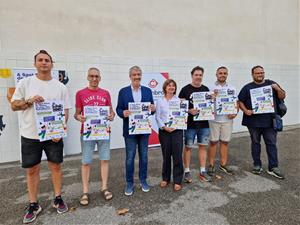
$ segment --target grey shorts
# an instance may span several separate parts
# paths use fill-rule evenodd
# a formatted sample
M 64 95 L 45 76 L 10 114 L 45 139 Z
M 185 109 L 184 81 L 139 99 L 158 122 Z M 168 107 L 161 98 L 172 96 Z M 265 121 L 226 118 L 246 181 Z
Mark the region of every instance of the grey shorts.
M 209 121 L 210 133 L 210 141 L 212 142 L 216 142 L 220 141 L 224 142 L 228 142 L 232 139 L 231 138 L 233 127 L 233 121 L 231 120 L 232 121 L 222 122 Z

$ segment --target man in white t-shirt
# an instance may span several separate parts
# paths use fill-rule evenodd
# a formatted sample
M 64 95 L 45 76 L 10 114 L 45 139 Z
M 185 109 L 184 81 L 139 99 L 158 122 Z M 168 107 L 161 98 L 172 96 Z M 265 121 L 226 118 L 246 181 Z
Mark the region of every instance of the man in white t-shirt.
M 233 120 L 237 114 L 221 115 L 217 115 L 217 112 L 215 115 L 215 120 L 209 121 L 210 135 L 210 142 L 208 154 L 208 160 L 209 162 L 208 175 L 213 176 L 215 172 L 215 158 L 217 150 L 218 144 L 219 142 L 220 156 L 220 162 L 219 169 L 224 172 L 228 174 L 233 174 L 233 171 L 227 166 L 228 158 L 228 145 L 230 141 L 233 127 Z M 218 90 L 226 88 L 228 89 L 232 89 L 236 91 L 234 87 L 230 85 L 226 82 L 228 74 L 228 69 L 223 66 L 217 69 L 216 73 L 217 81 L 213 85 L 208 88 L 217 94 Z M 238 107 L 236 104 L 236 110 Z
M 21 111 L 20 122 L 21 144 L 22 167 L 26 169 L 27 181 L 27 185 L 29 196 L 29 203 L 27 210 L 23 219 L 23 223 L 29 223 L 34 221 L 42 209 L 38 202 L 38 195 L 40 179 L 40 166 L 43 150 L 46 154 L 49 168 L 51 172 L 55 197 L 53 207 L 55 207 L 58 213 L 63 213 L 68 211 L 67 204 L 62 200 L 61 193 L 62 177 L 61 164 L 63 161 L 63 141 L 61 138 L 40 142 L 39 140 L 35 117 L 33 104 L 47 100 L 60 100 L 64 102 L 65 114 L 66 122 L 68 118 L 68 111 L 70 108 L 69 96 L 66 87 L 57 80 L 52 78 L 51 73 L 53 66 L 53 61 L 51 56 L 46 50 L 40 50 L 34 57 L 34 65 L 37 70 L 37 74 L 33 76 L 25 78 L 19 82 L 11 101 L 11 107 L 13 111 Z

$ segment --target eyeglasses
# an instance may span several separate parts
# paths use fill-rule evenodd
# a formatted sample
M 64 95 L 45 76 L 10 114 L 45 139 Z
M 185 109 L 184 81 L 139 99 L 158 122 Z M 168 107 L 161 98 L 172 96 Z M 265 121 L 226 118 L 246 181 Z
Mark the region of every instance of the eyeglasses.
M 100 79 L 100 76 L 96 75 L 88 75 L 89 78 L 96 79 Z

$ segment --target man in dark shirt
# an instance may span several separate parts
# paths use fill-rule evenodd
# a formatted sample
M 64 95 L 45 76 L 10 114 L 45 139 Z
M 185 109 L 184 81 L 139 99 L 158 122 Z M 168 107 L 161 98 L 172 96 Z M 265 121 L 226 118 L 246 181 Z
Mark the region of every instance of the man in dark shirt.
M 274 113 L 270 113 L 254 114 L 253 111 L 254 106 L 252 106 L 251 102 L 250 89 L 258 88 L 271 85 L 273 92 L 273 97 L 280 99 L 285 99 L 285 91 L 274 81 L 265 79 L 264 67 L 260 66 L 256 66 L 252 68 L 252 72 L 253 82 L 249 83 L 242 88 L 238 96 L 240 109 L 244 112 L 243 116 L 242 125 L 247 126 L 251 137 L 251 149 L 253 161 L 254 166 L 252 172 L 255 174 L 261 174 L 263 170 L 262 169 L 262 164 L 260 159 L 261 147 L 260 141 L 262 135 L 266 145 L 266 149 L 268 157 L 268 162 L 269 164 L 267 173 L 271 175 L 280 179 L 285 178 L 278 168 L 277 145 L 276 147 L 277 137 L 277 132 L 273 128 L 273 123 Z M 276 102 L 274 98 L 274 103 Z
M 202 82 L 204 70 L 202 67 L 196 66 L 198 67 L 193 68 L 191 72 L 192 79 L 192 83 L 187 85 L 181 89 L 179 94 L 179 98 L 185 99 L 189 101 L 189 106 L 187 128 L 185 132 L 185 146 L 183 158 L 184 158 L 184 165 L 185 169 L 184 178 L 185 182 L 189 183 L 192 182 L 191 175 L 189 167 L 190 165 L 191 149 L 193 145 L 195 137 L 197 136 L 198 150 L 198 156 L 200 167 L 200 180 L 211 182 L 211 178 L 206 172 L 206 167 L 205 169 L 207 152 L 206 148 L 209 142 L 209 125 L 207 120 L 203 121 L 194 121 L 193 117 L 199 113 L 199 110 L 194 107 L 193 103 L 192 94 L 195 92 L 205 92 L 209 91 L 208 87 L 202 85 Z

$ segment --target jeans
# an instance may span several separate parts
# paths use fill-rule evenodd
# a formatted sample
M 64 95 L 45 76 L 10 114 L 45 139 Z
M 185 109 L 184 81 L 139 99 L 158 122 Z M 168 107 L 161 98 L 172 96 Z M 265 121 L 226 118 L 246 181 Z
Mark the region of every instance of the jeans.
M 126 182 L 129 183 L 134 183 L 134 166 L 136 150 L 136 146 L 138 146 L 139 162 L 139 178 L 141 182 L 146 181 L 147 177 L 148 163 L 148 145 L 149 135 L 134 135 L 133 137 L 125 138 L 126 158 Z
M 185 130 L 185 145 L 190 148 L 193 146 L 196 135 L 197 137 L 197 144 L 200 145 L 208 145 L 209 141 L 209 135 L 210 131 L 209 128 L 197 128 L 199 129 L 187 128 L 189 129 Z
M 261 168 L 262 164 L 260 158 L 261 151 L 261 147 L 260 140 L 261 142 L 261 137 L 262 135 L 265 143 L 268 158 L 269 170 L 270 170 L 275 167 L 278 167 L 277 146 L 276 147 L 277 137 L 277 132 L 272 128 L 256 128 L 248 127 L 249 132 L 251 137 L 251 149 L 253 161 L 254 166 L 260 166 Z
M 99 156 L 99 160 L 110 160 L 110 140 L 83 140 L 83 136 L 81 136 L 80 141 L 81 139 L 82 158 L 82 164 L 92 164 L 93 159 L 93 155 L 96 145 L 97 147 L 97 148 Z

